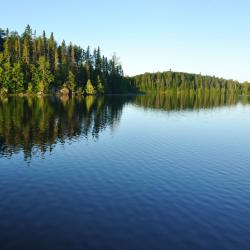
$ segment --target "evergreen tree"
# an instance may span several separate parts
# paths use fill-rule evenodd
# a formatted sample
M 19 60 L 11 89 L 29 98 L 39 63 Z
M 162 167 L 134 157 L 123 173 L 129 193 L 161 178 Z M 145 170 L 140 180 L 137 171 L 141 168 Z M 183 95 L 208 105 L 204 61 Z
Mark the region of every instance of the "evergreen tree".
M 32 56 L 32 62 L 35 63 L 37 62 L 38 58 L 38 48 L 37 44 L 36 31 L 34 33 L 34 37 L 32 45 L 32 53 L 33 51 Z
M 18 63 L 15 63 L 12 69 L 12 77 L 11 92 L 14 93 L 18 92 L 19 93 L 23 93 L 24 89 L 24 74 L 22 72 L 22 67 L 20 62 L 16 62 Z
M 0 52 L 2 52 L 4 48 L 3 44 L 4 46 L 4 38 L 5 34 L 4 30 L 0 28 Z
M 55 49 L 56 45 L 55 44 L 53 32 L 52 32 L 50 36 L 50 38 L 48 42 L 48 58 L 50 66 L 51 72 L 54 73 L 55 71 Z
M 39 59 L 39 67 L 38 65 L 39 72 L 37 85 L 38 89 L 37 88 L 38 92 L 45 93 L 48 91 L 50 83 L 54 81 L 53 76 L 50 71 L 49 63 L 47 61 L 46 63 L 46 58 L 43 56 L 42 55 Z
M 4 89 L 10 93 L 35 93 L 39 92 L 46 93 L 46 92 L 60 90 L 64 83 L 67 83 L 72 92 L 82 93 L 85 86 L 88 94 L 101 93 L 105 91 L 117 93 L 129 89 L 128 85 L 133 81 L 128 81 L 123 77 L 122 69 L 115 58 L 109 61 L 107 57 L 101 55 L 101 51 L 99 47 L 91 53 L 89 45 L 86 50 L 71 43 L 68 47 L 64 40 L 58 47 L 52 32 L 48 40 L 44 30 L 42 35 L 37 37 L 36 31 L 33 36 L 31 27 L 27 25 L 21 37 L 17 32 L 11 32 L 0 29 L 0 88 Z
M 187 91 L 208 92 L 212 92 L 210 91 L 229 93 L 227 92 L 242 93 L 243 89 L 243 85 L 239 84 L 239 82 L 231 80 L 227 80 L 220 78 L 208 76 L 202 76 L 201 74 L 195 75 L 197 74 L 192 74 L 177 72 L 167 71 L 169 72 L 155 73 L 146 73 L 142 75 L 134 76 L 136 77 L 131 78 L 131 82 L 130 86 L 134 87 L 141 91 L 146 92 L 158 92 L 181 91 Z
M 8 59 L 7 60 L 3 65 L 4 72 L 3 73 L 3 80 L 2 87 L 4 88 L 7 93 L 11 93 L 12 87 L 12 68 L 11 64 Z
M 21 40 L 19 36 L 18 35 L 15 39 L 14 49 L 15 53 L 14 51 L 15 55 L 14 56 L 14 61 L 16 62 L 20 61 L 21 56 L 22 52 L 21 44 Z
M 23 57 L 22 55 L 24 63 L 26 63 L 28 65 L 30 64 L 32 56 L 32 31 L 29 25 L 25 28 L 25 31 L 23 35 Z
M 9 35 L 9 31 L 7 28 L 6 33 L 6 37 L 4 43 L 4 56 L 6 60 L 6 61 L 10 62 L 10 52 L 11 54 L 10 47 L 10 42 Z
M 4 54 L 0 52 L 0 89 L 2 89 L 4 80 Z
M 42 51 L 41 55 L 45 57 L 47 61 L 48 57 L 47 52 L 47 40 L 45 31 L 43 31 L 42 40 L 41 38 L 42 44 L 41 43 L 42 47 L 41 49 L 42 49 L 41 53 Z

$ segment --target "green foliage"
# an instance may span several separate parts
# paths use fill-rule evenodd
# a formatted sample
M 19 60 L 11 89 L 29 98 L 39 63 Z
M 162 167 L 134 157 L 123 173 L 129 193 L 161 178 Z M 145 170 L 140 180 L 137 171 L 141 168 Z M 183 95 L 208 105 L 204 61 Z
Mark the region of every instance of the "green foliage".
M 3 48 L 4 42 L 4 37 L 5 33 L 3 29 L 0 28 L 0 51 L 3 51 L 4 46 Z
M 10 62 L 10 52 L 11 54 L 10 49 L 10 43 L 9 32 L 7 28 L 6 32 L 6 36 L 4 40 L 4 48 L 3 53 L 4 51 L 4 57 L 6 61 Z
M 31 70 L 32 74 L 32 79 L 31 83 L 32 87 L 29 86 L 29 90 L 30 92 L 32 88 L 32 91 L 44 93 L 48 92 L 49 86 L 52 81 L 53 83 L 53 76 L 50 71 L 49 68 L 49 64 L 46 60 L 44 56 L 40 56 L 42 57 L 39 57 L 38 67 L 32 66 Z
M 22 93 L 24 90 L 24 75 L 22 71 L 21 63 L 19 62 L 17 63 L 15 63 L 12 69 L 12 82 L 11 86 L 12 88 L 11 92 L 15 93 L 16 92 Z
M 39 92 L 45 93 L 47 92 L 49 88 L 49 84 L 54 80 L 53 76 L 50 71 L 49 64 L 46 60 L 44 56 L 41 56 L 39 59 L 39 67 L 38 65 L 39 71 L 38 89 Z
M 4 69 L 3 65 L 4 61 L 4 57 L 3 53 L 0 53 L 0 88 L 2 88 L 4 80 Z
M 48 39 L 44 30 L 42 36 L 37 36 L 32 30 L 29 24 L 25 29 L 24 33 L 20 35 L 16 32 L 11 32 L 0 29 L 0 87 L 5 89 L 12 93 L 37 93 L 39 92 L 46 93 L 50 91 L 59 91 L 65 82 L 73 94 L 77 90 L 79 94 L 86 87 L 88 93 L 93 94 L 96 92 L 93 86 L 98 86 L 98 93 L 104 93 L 104 87 L 111 92 L 118 92 L 122 89 L 121 85 L 124 84 L 121 67 L 114 57 L 110 60 L 106 57 L 101 55 L 100 48 L 94 49 L 93 55 L 88 46 L 86 50 L 71 43 L 67 45 L 64 40 L 59 46 L 55 40 L 52 32 Z M 97 82 L 100 75 L 101 82 Z M 91 85 L 86 83 L 90 79 Z
M 124 76 L 122 68 L 119 62 L 119 58 L 115 55 L 110 59 L 102 55 L 100 48 L 94 49 L 92 55 L 89 45 L 86 50 L 71 43 L 67 45 L 64 40 L 59 46 L 55 39 L 52 32 L 48 39 L 44 30 L 42 36 L 36 36 L 32 31 L 31 27 L 28 25 L 21 36 L 16 32 L 0 29 L 0 88 L 4 88 L 9 93 L 35 93 L 40 92 L 45 93 L 62 89 L 63 84 L 67 83 L 69 89 L 73 93 L 80 89 L 85 89 L 86 94 L 120 93 L 145 92 L 168 92 L 173 91 L 177 92 L 185 90 L 193 92 L 215 91 L 221 93 L 230 93 L 249 94 L 250 90 L 248 83 L 241 84 L 236 81 L 213 77 L 169 71 L 167 72 L 150 74 L 148 73 L 130 78 Z
M 2 87 L 7 90 L 8 93 L 11 92 L 12 80 L 12 69 L 11 65 L 9 61 L 8 61 L 3 64 L 4 73 L 3 71 L 3 80 Z
M 177 72 L 167 71 L 169 72 L 155 73 L 147 73 L 140 75 L 131 78 L 132 85 L 139 90 L 143 92 L 159 92 L 180 91 L 185 90 L 198 92 L 203 91 L 216 91 L 220 93 L 230 92 L 235 93 L 242 93 L 243 87 L 239 82 L 232 80 L 226 80 L 222 78 L 207 76 L 192 74 Z
M 95 88 L 93 86 L 91 82 L 91 80 L 88 80 L 86 85 L 85 88 L 85 93 L 88 95 L 92 95 L 96 94 Z

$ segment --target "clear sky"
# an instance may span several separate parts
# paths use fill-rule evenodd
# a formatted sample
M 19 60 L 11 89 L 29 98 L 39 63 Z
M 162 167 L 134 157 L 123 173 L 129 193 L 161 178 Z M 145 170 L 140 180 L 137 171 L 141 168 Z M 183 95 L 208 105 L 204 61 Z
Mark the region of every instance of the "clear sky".
M 220 76 L 227 78 L 231 78 L 242 81 L 246 80 L 250 81 L 250 0 L 123 0 L 73 0 L 69 1 L 61 0 L 12 0 L 1 2 L 0 27 L 23 32 L 25 25 L 29 24 L 40 34 L 44 29 L 48 34 L 53 31 L 58 42 L 64 39 L 85 47 L 89 45 L 93 47 L 100 45 L 103 53 L 109 56 L 114 52 L 119 56 L 126 75 L 168 70 L 198 73 Z

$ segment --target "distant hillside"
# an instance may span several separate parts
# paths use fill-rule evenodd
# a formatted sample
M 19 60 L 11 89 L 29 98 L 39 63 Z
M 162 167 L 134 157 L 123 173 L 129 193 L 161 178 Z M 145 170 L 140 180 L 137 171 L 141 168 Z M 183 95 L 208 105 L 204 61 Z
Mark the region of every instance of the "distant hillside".
M 222 92 L 236 92 L 240 94 L 245 94 L 249 93 L 249 83 L 245 82 L 246 83 L 241 84 L 237 81 L 220 78 L 213 76 L 204 76 L 200 74 L 194 74 L 179 72 L 165 71 L 167 72 L 147 73 L 135 76 L 131 78 L 134 85 L 138 90 L 146 92 L 165 92 L 171 90 L 191 90 L 195 91 L 210 90 Z

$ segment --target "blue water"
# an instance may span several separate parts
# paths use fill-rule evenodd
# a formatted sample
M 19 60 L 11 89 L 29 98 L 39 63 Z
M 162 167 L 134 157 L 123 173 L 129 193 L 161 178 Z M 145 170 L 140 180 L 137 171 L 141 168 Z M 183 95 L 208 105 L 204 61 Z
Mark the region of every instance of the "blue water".
M 40 100 L 22 101 L 13 99 L 2 101 L 0 108 L 0 249 L 130 249 L 160 249 L 250 249 L 250 104 L 236 101 L 229 105 L 212 105 L 190 108 L 178 107 L 170 110 L 160 105 L 140 105 L 144 97 L 128 98 L 124 97 L 121 103 L 115 97 L 110 100 L 78 100 L 53 100 L 50 104 Z M 45 115 L 54 113 L 49 118 Z

